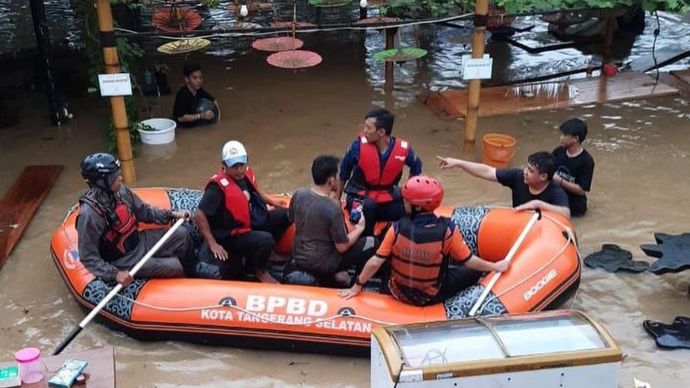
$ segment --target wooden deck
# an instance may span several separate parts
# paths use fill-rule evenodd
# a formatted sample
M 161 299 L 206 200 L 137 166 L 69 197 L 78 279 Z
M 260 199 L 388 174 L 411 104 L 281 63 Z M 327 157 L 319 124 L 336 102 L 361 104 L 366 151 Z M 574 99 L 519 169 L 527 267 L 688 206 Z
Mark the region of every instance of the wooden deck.
M 637 99 L 678 94 L 679 90 L 660 82 L 656 84 L 652 78 L 642 73 L 634 72 L 619 73 L 613 77 L 601 77 L 580 79 L 566 82 L 544 82 L 532 84 L 483 88 L 481 92 L 479 116 L 490 116 L 538 110 L 559 109 L 575 106 Z M 431 91 L 419 97 L 431 110 L 441 117 L 452 119 L 465 117 L 467 110 L 467 89 L 460 90 Z
M 115 371 L 114 350 L 112 346 L 107 347 L 75 352 L 65 352 L 59 355 L 55 356 L 44 357 L 43 360 L 47 371 L 43 380 L 37 383 L 31 384 L 22 384 L 21 387 L 41 388 L 48 387 L 47 381 L 62 364 L 66 359 L 76 359 L 89 362 L 84 371 L 84 373 L 87 377 L 85 384 L 81 385 L 74 384 L 73 387 L 96 388 L 114 388 L 116 385 Z
M 62 169 L 62 166 L 48 165 L 26 166 L 6 195 L 0 201 L 0 269 L 4 264 L 5 260 L 9 257 L 15 245 L 20 239 L 29 223 L 54 184 Z

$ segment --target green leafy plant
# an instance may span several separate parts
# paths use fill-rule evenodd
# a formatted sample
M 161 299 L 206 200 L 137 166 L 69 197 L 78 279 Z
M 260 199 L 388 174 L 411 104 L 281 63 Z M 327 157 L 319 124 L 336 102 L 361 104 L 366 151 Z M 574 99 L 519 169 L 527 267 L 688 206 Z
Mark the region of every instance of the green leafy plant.
M 435 17 L 442 16 L 454 13 L 463 12 L 470 10 L 468 3 L 471 1 L 465 0 L 390 0 L 386 3 L 385 10 L 387 14 L 397 16 L 424 17 L 432 16 Z M 473 0 L 471 9 L 473 10 Z
M 650 11 L 656 10 L 683 13 L 690 12 L 690 0 L 684 0 L 492 0 L 491 4 L 504 9 L 508 13 L 514 13 L 545 10 L 591 8 L 609 8 L 641 4 L 644 9 Z M 430 16 L 436 17 L 455 13 L 468 12 L 474 12 L 476 0 L 389 0 L 384 8 L 387 14 L 399 16 L 423 17 Z
M 509 13 L 520 12 L 524 12 L 536 10 L 559 9 L 588 8 L 610 8 L 622 6 L 630 6 L 640 4 L 645 10 L 652 11 L 656 10 L 683 13 L 690 12 L 690 3 L 686 0 L 496 0 L 497 5 L 503 7 Z
M 142 122 L 138 122 L 137 124 L 136 122 L 136 127 L 138 130 L 149 131 L 157 131 L 162 130 L 157 128 L 156 128 L 147 124 L 145 124 Z

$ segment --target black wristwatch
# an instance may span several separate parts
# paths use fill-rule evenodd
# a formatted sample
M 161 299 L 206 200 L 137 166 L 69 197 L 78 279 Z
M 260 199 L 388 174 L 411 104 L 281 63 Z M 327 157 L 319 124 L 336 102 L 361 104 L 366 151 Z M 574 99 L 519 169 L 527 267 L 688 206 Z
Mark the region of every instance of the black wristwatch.
M 360 279 L 358 275 L 355 279 L 355 285 L 357 285 L 361 287 L 365 284 L 361 283 L 359 279 Z

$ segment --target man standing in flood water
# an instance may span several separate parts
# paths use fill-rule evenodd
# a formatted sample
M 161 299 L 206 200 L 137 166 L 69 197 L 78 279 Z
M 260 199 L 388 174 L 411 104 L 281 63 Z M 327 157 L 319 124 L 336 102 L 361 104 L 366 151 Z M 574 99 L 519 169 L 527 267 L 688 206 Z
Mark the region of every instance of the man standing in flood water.
M 564 189 L 568 197 L 570 209 L 572 216 L 583 216 L 587 210 L 587 193 L 590 189 L 595 165 L 593 158 L 582 145 L 587 136 L 588 129 L 586 123 L 578 118 L 573 118 L 560 125 L 560 145 L 551 152 L 556 160 L 557 169 L 553 181 Z
M 200 65 L 193 63 L 186 63 L 183 70 L 185 85 L 181 87 L 177 93 L 173 110 L 173 119 L 181 126 L 190 127 L 202 124 L 206 124 L 220 120 L 220 109 L 217 100 L 202 87 L 204 79 Z
M 556 212 L 569 218 L 570 214 L 567 195 L 561 188 L 552 181 L 556 168 L 555 159 L 549 152 L 541 151 L 528 156 L 527 164 L 521 169 L 515 168 L 497 168 L 484 164 L 446 157 L 437 156 L 441 169 L 460 168 L 471 175 L 488 181 L 497 182 L 510 188 L 512 192 L 512 204 L 516 211 L 537 209 Z

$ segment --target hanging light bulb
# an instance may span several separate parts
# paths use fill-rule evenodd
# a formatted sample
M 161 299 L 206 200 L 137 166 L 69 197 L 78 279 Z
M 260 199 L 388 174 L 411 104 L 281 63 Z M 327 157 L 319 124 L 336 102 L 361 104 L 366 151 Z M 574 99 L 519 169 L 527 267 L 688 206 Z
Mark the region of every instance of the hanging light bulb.
M 240 14 L 242 17 L 246 17 L 248 14 L 249 13 L 248 8 L 246 4 L 243 4 L 240 9 Z M 361 0 L 363 1 L 365 0 Z
M 362 8 L 366 8 L 368 5 L 367 0 L 360 0 L 359 5 Z

